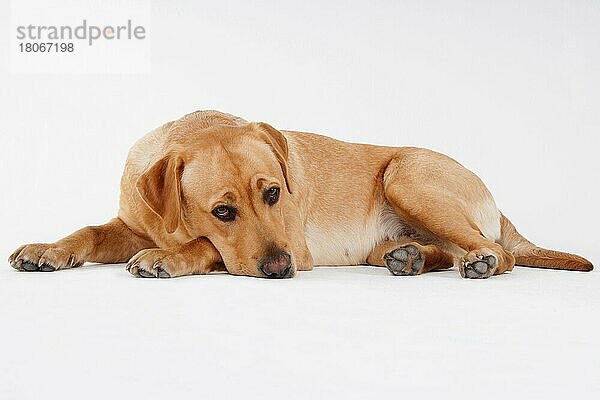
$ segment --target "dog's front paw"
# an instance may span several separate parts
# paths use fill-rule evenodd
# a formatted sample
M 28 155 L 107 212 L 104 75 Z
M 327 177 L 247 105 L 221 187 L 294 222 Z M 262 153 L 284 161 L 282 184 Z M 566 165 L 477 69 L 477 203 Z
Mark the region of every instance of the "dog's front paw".
M 182 275 L 177 273 L 180 262 L 178 254 L 168 250 L 161 249 L 155 248 L 157 249 L 146 249 L 139 252 L 131 258 L 126 267 L 126 270 L 136 277 L 149 278 L 168 278 Z
M 29 244 L 20 247 L 10 256 L 8 261 L 12 267 L 20 271 L 37 271 L 48 272 L 70 268 L 77 267 L 83 264 L 83 260 L 81 260 L 72 252 L 59 246 L 52 244 Z

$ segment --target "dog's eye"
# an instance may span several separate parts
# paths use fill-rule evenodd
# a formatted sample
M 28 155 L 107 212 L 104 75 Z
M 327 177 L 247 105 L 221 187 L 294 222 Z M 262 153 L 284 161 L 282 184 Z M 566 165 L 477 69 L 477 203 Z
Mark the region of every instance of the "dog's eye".
M 280 193 L 280 189 L 277 187 L 271 187 L 265 191 L 263 197 L 265 202 L 270 205 L 273 205 L 278 201 Z
M 232 221 L 234 220 L 236 216 L 236 212 L 234 208 L 229 206 L 225 206 L 223 205 L 215 208 L 212 212 L 213 215 L 220 220 L 226 222 Z

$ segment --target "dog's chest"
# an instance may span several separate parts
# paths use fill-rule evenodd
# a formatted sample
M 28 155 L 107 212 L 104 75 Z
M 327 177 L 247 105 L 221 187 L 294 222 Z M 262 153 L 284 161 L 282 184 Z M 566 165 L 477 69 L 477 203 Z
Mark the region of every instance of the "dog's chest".
M 307 224 L 305 232 L 307 245 L 313 257 L 315 265 L 354 265 L 366 263 L 366 259 L 376 245 L 386 240 L 394 240 L 403 234 L 405 226 L 389 206 L 384 206 L 367 218 L 362 218 L 349 221 L 342 221 L 335 225 L 328 225 L 312 223 Z

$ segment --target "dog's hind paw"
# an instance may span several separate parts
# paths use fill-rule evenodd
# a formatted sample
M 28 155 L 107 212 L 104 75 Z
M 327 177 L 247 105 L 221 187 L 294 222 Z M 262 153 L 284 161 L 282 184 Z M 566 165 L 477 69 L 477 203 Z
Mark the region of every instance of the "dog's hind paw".
M 385 264 L 392 274 L 397 275 L 417 275 L 422 273 L 425 261 L 424 256 L 420 250 L 415 245 L 406 245 L 397 248 L 391 251 L 384 256 Z
M 466 254 L 461 261 L 459 268 L 460 273 L 463 278 L 478 279 L 487 278 L 491 276 L 496 272 L 498 263 L 496 256 L 489 251 L 483 250 L 475 250 Z

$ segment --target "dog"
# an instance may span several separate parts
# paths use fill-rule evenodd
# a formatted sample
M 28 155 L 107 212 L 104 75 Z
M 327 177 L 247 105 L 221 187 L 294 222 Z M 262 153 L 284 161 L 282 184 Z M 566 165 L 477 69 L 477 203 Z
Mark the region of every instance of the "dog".
M 147 278 L 166 278 L 223 271 L 236 275 L 272 278 L 291 278 L 299 271 L 311 271 L 314 265 L 369 265 L 387 267 L 393 275 L 419 275 L 427 272 L 456 267 L 463 278 L 485 278 L 511 271 L 515 265 L 589 272 L 593 267 L 589 261 L 579 256 L 538 247 L 523 237 L 499 210 L 490 192 L 476 175 L 448 156 L 426 149 L 411 147 L 389 147 L 348 143 L 315 134 L 278 130 L 265 123 L 249 123 L 241 118 L 217 111 L 196 111 L 153 130 L 137 142 L 129 152 L 120 186 L 121 192 L 118 216 L 104 225 L 85 227 L 55 243 L 22 245 L 9 258 L 9 263 L 19 271 L 54 271 L 78 267 L 85 263 L 128 263 L 126 268 L 133 276 Z

